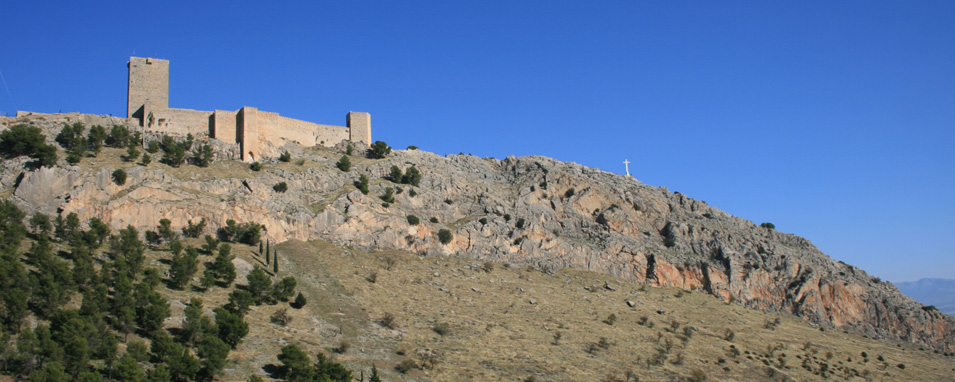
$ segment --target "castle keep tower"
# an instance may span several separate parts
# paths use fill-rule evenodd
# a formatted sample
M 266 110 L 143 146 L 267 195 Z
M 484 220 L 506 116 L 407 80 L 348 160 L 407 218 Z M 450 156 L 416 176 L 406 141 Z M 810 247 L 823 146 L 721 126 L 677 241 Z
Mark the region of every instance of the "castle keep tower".
M 128 70 L 128 83 L 127 118 L 144 118 L 143 111 L 146 104 L 150 104 L 149 109 L 166 109 L 170 106 L 168 101 L 169 89 L 169 61 L 153 58 L 131 57 L 127 64 Z

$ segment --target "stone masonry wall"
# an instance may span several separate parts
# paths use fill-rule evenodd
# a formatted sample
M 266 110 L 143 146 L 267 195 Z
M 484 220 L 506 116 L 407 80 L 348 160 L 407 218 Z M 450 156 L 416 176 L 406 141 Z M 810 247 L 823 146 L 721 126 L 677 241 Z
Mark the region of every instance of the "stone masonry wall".
M 210 131 L 210 135 L 211 137 L 227 143 L 237 143 L 237 129 L 236 112 L 221 110 L 215 110 L 213 113 L 213 120 Z
M 155 104 L 157 108 L 168 108 L 169 80 L 169 61 L 160 59 L 136 57 L 130 57 L 128 64 L 128 87 L 127 110 L 127 118 L 138 117 L 145 117 L 138 113 L 141 107 L 149 101 Z
M 171 134 L 181 135 L 192 134 L 195 136 L 204 136 L 209 134 L 210 123 L 213 112 L 187 109 L 158 108 L 154 109 L 152 103 L 147 103 L 144 109 L 145 114 L 144 123 L 147 130 L 160 131 Z M 152 123 L 150 126 L 150 113 L 152 113 Z

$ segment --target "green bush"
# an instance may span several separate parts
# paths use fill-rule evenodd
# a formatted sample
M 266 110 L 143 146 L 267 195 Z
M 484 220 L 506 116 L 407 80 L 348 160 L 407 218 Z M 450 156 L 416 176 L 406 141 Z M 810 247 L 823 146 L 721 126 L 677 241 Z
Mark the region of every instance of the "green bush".
M 523 218 L 519 218 L 516 223 L 516 228 L 521 229 L 524 227 L 525 223 L 525 219 Z
M 369 193 L 369 179 L 364 174 L 360 174 L 358 181 L 355 182 L 354 185 L 359 191 L 366 195 Z
M 127 178 L 127 174 L 125 170 L 121 169 L 116 169 L 112 174 L 112 178 L 115 184 L 120 185 L 120 186 L 124 185 Z
M 419 186 L 421 178 L 421 174 L 419 170 L 414 166 L 410 166 L 405 172 L 401 179 L 401 183 L 408 184 L 415 186 Z
M 146 151 L 152 154 L 156 153 L 161 149 L 160 144 L 158 141 L 151 141 L 147 143 Z
M 151 162 L 151 158 L 149 154 L 146 152 L 145 151 L 142 155 L 141 160 L 141 164 L 145 166 L 146 165 L 147 165 Z
M 340 159 L 336 164 L 337 168 L 344 172 L 349 172 L 351 168 L 351 163 L 349 158 L 347 154 L 342 156 Z
M 372 159 L 380 159 L 384 158 L 392 152 L 392 148 L 382 141 L 375 141 L 371 146 L 367 156 Z
M 393 203 L 395 202 L 394 193 L 394 189 L 390 187 L 389 187 L 385 189 L 385 193 L 384 194 L 380 196 L 381 200 L 385 202 L 386 203 Z
M 390 172 L 388 178 L 391 182 L 398 183 L 402 182 L 403 178 L 403 172 L 397 165 L 393 165 L 390 170 Z
M 671 237 L 666 237 L 664 240 L 664 245 L 668 248 L 675 246 L 675 239 Z
M 773 223 L 767 222 L 765 222 L 760 225 L 762 228 L 766 228 L 771 230 L 775 229 L 775 225 Z
M 283 181 L 273 186 L 273 190 L 277 192 L 283 193 L 287 191 L 288 187 L 287 188 L 287 183 Z
M 486 225 L 488 221 L 487 218 L 480 218 L 479 221 L 482 225 Z
M 407 220 L 409 224 L 414 225 L 418 225 L 420 222 L 419 218 L 417 216 L 413 215 L 407 215 Z
M 436 217 L 432 217 L 428 220 L 432 223 L 438 223 L 439 221 Z
M 291 154 L 287 151 L 284 152 L 284 153 L 280 155 L 279 160 L 279 161 L 287 163 L 291 161 Z
M 256 161 L 250 164 L 250 169 L 253 171 L 259 171 L 263 168 L 262 164 Z
M 453 204 L 453 200 L 449 198 L 447 199 L 445 199 L 444 202 L 446 204 L 451 205 Z
M 8 158 L 12 158 L 22 155 L 27 155 L 36 160 L 43 166 L 51 166 L 55 165 L 56 159 L 56 148 L 45 143 L 45 137 L 39 128 L 22 124 L 11 126 L 8 130 L 0 132 L 0 154 Z
M 450 243 L 453 237 L 452 233 L 447 229 L 440 229 L 438 233 L 438 236 L 439 240 L 442 244 L 446 244 Z
M 569 198 L 575 195 L 575 191 L 576 192 L 574 188 L 570 188 L 564 193 L 565 197 Z
M 409 145 L 407 148 L 407 150 L 418 150 L 418 147 L 414 145 Z

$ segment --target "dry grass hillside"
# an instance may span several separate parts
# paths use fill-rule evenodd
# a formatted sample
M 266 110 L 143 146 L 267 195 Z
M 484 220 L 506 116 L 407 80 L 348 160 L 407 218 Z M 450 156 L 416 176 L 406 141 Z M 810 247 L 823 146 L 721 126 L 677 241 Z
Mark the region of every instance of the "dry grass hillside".
M 423 257 L 399 252 L 365 252 L 316 241 L 308 243 L 293 241 L 278 245 L 282 277 L 294 275 L 309 302 L 302 310 L 287 308 L 293 319 L 286 327 L 270 322 L 269 316 L 288 305 L 257 306 L 249 314 L 250 334 L 230 357 L 223 380 L 243 379 L 251 373 L 267 377 L 281 346 L 292 341 L 311 353 L 324 352 L 366 377 L 374 363 L 386 380 L 634 381 L 706 380 L 715 381 L 763 380 L 948 381 L 955 379 L 952 358 L 900 343 L 873 340 L 850 332 L 822 331 L 795 317 L 761 312 L 720 301 L 703 293 L 641 286 L 601 274 L 568 269 L 552 275 L 531 269 L 450 257 Z M 224 304 L 228 290 L 216 289 L 204 293 L 167 291 L 170 298 L 182 301 L 194 294 L 205 299 L 207 308 Z M 257 263 L 256 248 L 237 246 L 240 280 L 244 280 L 243 263 Z M 182 307 L 174 303 L 173 323 Z

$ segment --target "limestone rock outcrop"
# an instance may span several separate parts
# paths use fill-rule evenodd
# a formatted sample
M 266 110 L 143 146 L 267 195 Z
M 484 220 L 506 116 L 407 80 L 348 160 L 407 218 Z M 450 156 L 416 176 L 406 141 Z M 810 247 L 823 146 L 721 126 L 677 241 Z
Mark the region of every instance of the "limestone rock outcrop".
M 132 168 L 123 187 L 110 182 L 111 169 L 91 170 L 80 165 L 30 170 L 23 161 L 6 161 L 0 179 L 3 189 L 14 189 L 11 199 L 27 211 L 51 214 L 76 212 L 83 221 L 96 216 L 118 229 L 128 225 L 153 230 L 159 219 L 168 218 L 176 228 L 205 218 L 214 230 L 230 220 L 263 224 L 268 238 L 275 241 L 321 239 L 366 249 L 407 251 L 430 256 L 448 255 L 534 266 L 545 270 L 572 267 L 611 274 L 638 283 L 703 290 L 721 299 L 768 311 L 793 313 L 823 327 L 854 329 L 873 337 L 906 341 L 941 350 L 955 351 L 955 318 L 935 311 L 923 310 L 921 304 L 901 294 L 892 284 L 876 279 L 856 267 L 832 260 L 804 238 L 762 227 L 681 194 L 643 184 L 635 179 L 544 157 L 509 157 L 503 160 L 462 155 L 441 156 L 420 150 L 398 150 L 383 160 L 355 160 L 351 173 L 340 172 L 333 164 L 342 153 L 329 150 L 305 150 L 288 145 L 294 157 L 307 159 L 309 164 L 294 171 L 268 165 L 264 171 L 229 176 L 181 175 L 190 169 L 186 165 L 175 175 L 161 169 Z M 385 178 L 393 164 L 404 170 L 414 165 L 423 174 L 419 186 L 393 183 Z M 368 196 L 361 193 L 352 184 L 361 173 L 372 179 Z M 454 236 L 446 245 L 438 241 L 438 230 L 449 229 Z M 379 195 L 400 188 L 393 203 L 383 203 Z M 271 186 L 284 180 L 289 191 L 276 193 Z M 408 215 L 415 215 L 422 223 L 410 225 Z

